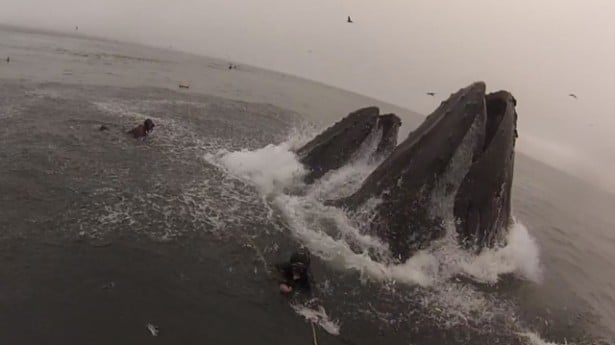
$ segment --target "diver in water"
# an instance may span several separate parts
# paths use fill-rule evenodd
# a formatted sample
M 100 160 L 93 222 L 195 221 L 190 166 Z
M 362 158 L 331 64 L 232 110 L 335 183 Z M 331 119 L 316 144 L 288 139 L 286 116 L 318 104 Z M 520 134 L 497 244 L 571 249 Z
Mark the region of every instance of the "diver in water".
M 282 277 L 282 279 L 279 284 L 280 292 L 284 294 L 290 294 L 294 292 L 301 292 L 310 293 L 311 291 L 312 279 L 310 271 L 310 254 L 308 250 L 304 248 L 301 248 L 292 254 L 289 261 L 277 264 L 275 265 Z

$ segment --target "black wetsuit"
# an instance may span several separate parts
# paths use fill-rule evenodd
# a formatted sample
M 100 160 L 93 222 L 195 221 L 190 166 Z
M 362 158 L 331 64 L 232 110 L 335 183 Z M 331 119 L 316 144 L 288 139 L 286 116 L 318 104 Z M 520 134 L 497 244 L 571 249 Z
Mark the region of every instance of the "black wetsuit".
M 279 282 L 287 285 L 293 289 L 293 292 L 311 293 L 312 278 L 307 268 L 303 270 L 299 274 L 299 279 L 293 279 L 293 263 L 286 262 L 284 263 L 276 264 L 276 268 L 280 273 L 283 279 Z

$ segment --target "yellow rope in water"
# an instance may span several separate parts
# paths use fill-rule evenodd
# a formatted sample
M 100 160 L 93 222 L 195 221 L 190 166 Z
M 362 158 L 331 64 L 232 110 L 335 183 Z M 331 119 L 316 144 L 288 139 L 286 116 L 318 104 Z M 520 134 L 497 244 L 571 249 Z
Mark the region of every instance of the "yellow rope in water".
M 312 328 L 313 339 L 314 345 L 318 345 L 316 334 L 316 329 L 315 331 L 314 323 L 312 322 L 310 323 Z

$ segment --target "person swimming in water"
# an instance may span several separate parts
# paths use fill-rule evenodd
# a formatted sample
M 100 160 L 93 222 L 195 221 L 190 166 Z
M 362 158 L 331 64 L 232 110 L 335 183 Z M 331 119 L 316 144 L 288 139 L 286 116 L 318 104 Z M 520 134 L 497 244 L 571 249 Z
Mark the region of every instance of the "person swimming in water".
M 155 126 L 155 125 L 152 120 L 148 119 L 146 119 L 143 124 L 136 127 L 129 131 L 128 134 L 132 135 L 136 139 L 140 138 L 144 138 L 152 131 Z
M 282 279 L 279 283 L 280 292 L 284 294 L 289 294 L 295 292 L 311 293 L 312 277 L 310 271 L 310 254 L 308 250 L 304 248 L 301 248 L 292 254 L 289 261 L 277 264 L 275 266 L 281 275 Z

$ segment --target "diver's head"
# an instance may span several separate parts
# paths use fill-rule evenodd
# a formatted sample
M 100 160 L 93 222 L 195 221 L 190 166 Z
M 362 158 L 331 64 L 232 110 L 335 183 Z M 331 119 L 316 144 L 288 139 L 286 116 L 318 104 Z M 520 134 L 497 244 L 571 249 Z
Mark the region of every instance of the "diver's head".
M 310 265 L 311 257 L 310 253 L 308 249 L 304 247 L 301 247 L 291 255 L 290 259 L 290 263 L 302 263 L 307 266 L 309 266 Z
M 292 275 L 293 280 L 298 280 L 300 279 L 307 274 L 307 267 L 305 264 L 297 262 L 298 263 L 291 263 L 291 267 Z
M 297 280 L 306 274 L 309 268 L 311 260 L 309 251 L 305 248 L 302 247 L 292 254 L 290 260 L 293 275 L 293 279 Z
M 147 119 L 144 121 L 144 125 L 146 132 L 150 132 L 155 126 L 155 125 L 151 119 Z

